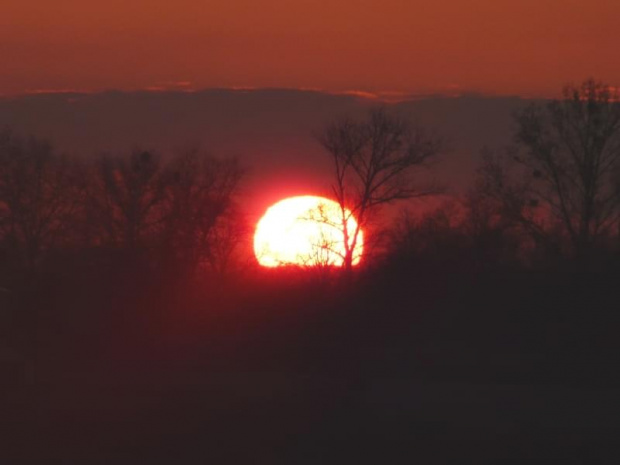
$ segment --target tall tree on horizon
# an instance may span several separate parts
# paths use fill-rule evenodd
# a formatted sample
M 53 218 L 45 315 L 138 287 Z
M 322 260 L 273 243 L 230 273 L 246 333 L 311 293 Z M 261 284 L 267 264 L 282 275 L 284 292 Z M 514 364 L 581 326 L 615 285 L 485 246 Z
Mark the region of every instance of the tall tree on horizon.
M 547 103 L 534 103 L 516 115 L 518 129 L 516 135 L 517 147 L 502 157 L 486 154 L 481 171 L 482 188 L 485 194 L 499 201 L 504 214 L 523 226 L 540 241 L 551 243 L 549 221 L 561 226 L 572 253 L 580 261 L 586 260 L 596 242 L 619 226 L 620 214 L 620 185 L 618 181 L 620 172 L 620 95 L 617 89 L 589 78 L 579 85 L 569 85 L 564 88 L 561 98 Z
M 331 159 L 333 172 L 331 188 L 336 201 L 340 205 L 342 214 L 341 223 L 333 226 L 341 229 L 344 237 L 345 252 L 343 257 L 345 269 L 350 270 L 355 259 L 354 255 L 361 231 L 369 222 L 380 206 L 395 202 L 424 196 L 438 191 L 431 186 L 422 187 L 415 184 L 414 176 L 419 169 L 427 166 L 442 150 L 442 142 L 438 137 L 412 125 L 405 119 L 389 113 L 385 108 L 372 109 L 365 119 L 359 120 L 344 118 L 328 125 L 317 138 Z M 351 215 L 357 220 L 356 226 L 351 229 Z

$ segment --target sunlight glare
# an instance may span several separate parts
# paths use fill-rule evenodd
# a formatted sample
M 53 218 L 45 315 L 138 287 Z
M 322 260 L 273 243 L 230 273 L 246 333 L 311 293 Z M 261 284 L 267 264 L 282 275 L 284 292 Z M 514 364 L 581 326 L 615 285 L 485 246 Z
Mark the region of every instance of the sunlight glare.
M 299 196 L 282 200 L 271 206 L 257 224 L 254 240 L 254 251 L 260 266 L 275 267 L 285 265 L 312 266 L 343 266 L 345 253 L 342 210 L 338 203 L 328 199 L 316 196 Z M 353 266 L 360 263 L 363 247 L 363 234 L 360 230 L 353 255 Z M 351 236 L 358 226 L 350 211 L 345 209 L 345 214 L 348 218 L 347 223 L 347 230 Z M 349 244 L 354 240 L 350 237 Z

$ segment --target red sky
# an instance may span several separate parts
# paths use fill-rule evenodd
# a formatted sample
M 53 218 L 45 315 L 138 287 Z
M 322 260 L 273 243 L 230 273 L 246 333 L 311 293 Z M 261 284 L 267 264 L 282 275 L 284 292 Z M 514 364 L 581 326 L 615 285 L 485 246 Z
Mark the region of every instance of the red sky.
M 155 87 L 271 87 L 314 88 L 332 91 L 358 90 L 415 93 L 456 91 L 473 91 L 493 94 L 556 95 L 563 84 L 593 76 L 614 85 L 620 84 L 620 1 L 616 0 L 177 0 L 53 0 L 4 0 L 0 16 L 0 95 L 47 89 L 139 89 Z

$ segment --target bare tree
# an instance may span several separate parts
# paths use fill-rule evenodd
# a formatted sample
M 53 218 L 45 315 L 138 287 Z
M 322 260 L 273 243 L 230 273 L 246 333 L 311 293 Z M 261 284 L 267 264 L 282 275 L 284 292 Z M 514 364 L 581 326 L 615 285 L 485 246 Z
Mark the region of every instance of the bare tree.
M 52 146 L 48 141 L 34 137 L 22 138 L 7 130 L 0 134 L 0 238 L 13 242 L 23 253 L 28 268 L 32 270 L 36 267 L 42 253 L 55 245 L 70 232 L 72 222 L 83 198 L 83 184 L 78 174 L 78 165 L 67 158 L 56 154 Z
M 209 264 L 212 269 L 223 272 L 228 264 L 231 256 L 244 232 L 242 215 L 234 212 L 235 202 L 243 172 L 237 161 L 233 159 L 221 160 L 213 157 L 197 149 L 192 149 L 178 155 L 168 164 L 166 172 L 165 241 L 176 262 L 183 263 L 186 268 L 193 270 L 200 265 Z
M 620 193 L 616 177 L 620 168 L 620 102 L 618 92 L 609 86 L 588 79 L 582 85 L 565 87 L 562 98 L 546 104 L 534 104 L 517 114 L 518 131 L 516 138 L 519 150 L 508 151 L 503 157 L 486 155 L 481 172 L 485 192 L 500 202 L 504 213 L 523 226 L 538 240 L 549 244 L 551 239 L 549 233 L 553 226 L 560 225 L 574 255 L 581 260 L 588 256 L 594 243 L 617 227 L 620 213 Z
M 397 201 L 423 196 L 436 191 L 430 187 L 422 188 L 413 184 L 413 176 L 417 168 L 424 166 L 440 152 L 441 148 L 440 140 L 419 128 L 415 128 L 402 118 L 390 114 L 384 109 L 374 109 L 363 122 L 345 118 L 328 126 L 319 137 L 319 141 L 331 157 L 333 170 L 332 192 L 340 206 L 342 214 L 341 225 L 344 237 L 345 250 L 344 265 L 347 270 L 351 269 L 360 232 L 380 206 Z M 351 231 L 349 219 L 352 215 L 357 221 L 356 226 Z
M 510 232 L 520 237 L 520 242 L 524 245 L 531 238 L 535 247 L 549 255 L 557 256 L 560 252 L 562 240 L 555 226 L 557 219 L 548 213 L 548 207 L 541 204 L 535 195 L 532 186 L 533 178 L 523 171 L 523 167 L 515 160 L 519 158 L 512 147 L 502 152 L 495 152 L 484 148 L 482 155 L 482 163 L 478 170 L 476 182 L 468 197 L 471 220 L 475 222 L 473 233 L 478 234 L 486 228 L 498 229 L 506 233 Z
M 237 206 L 236 204 L 231 204 L 220 216 L 216 221 L 214 226 L 207 237 L 206 258 L 209 268 L 220 276 L 225 276 L 233 271 L 238 271 L 241 264 L 239 249 L 240 245 L 248 238 L 251 232 L 247 219 Z
M 341 214 L 340 204 L 321 202 L 315 207 L 310 209 L 305 216 L 300 217 L 297 221 L 309 223 L 314 232 L 309 248 L 305 253 L 297 257 L 297 261 L 308 267 L 326 272 L 336 264 L 346 264 L 347 254 L 351 254 L 351 264 L 356 264 L 361 258 L 361 236 L 358 235 L 356 247 L 349 252 L 344 244 L 344 231 L 352 231 L 356 229 L 355 221 L 348 210 Z M 349 220 L 344 229 L 341 220 L 344 216 Z
M 210 265 L 213 269 L 224 270 L 240 234 L 233 225 L 232 209 L 242 172 L 235 160 L 218 160 L 198 150 L 188 150 L 164 162 L 160 157 L 145 151 L 134 151 L 127 156 L 103 157 L 96 165 L 90 189 L 88 215 L 92 218 L 98 240 L 94 243 L 111 245 L 134 254 L 148 249 L 150 262 L 164 267 L 193 274 L 199 265 Z
M 128 156 L 104 156 L 97 162 L 89 189 L 89 213 L 96 223 L 101 234 L 100 241 L 134 251 L 144 246 L 162 220 L 162 205 L 164 198 L 164 186 L 161 163 L 159 157 L 147 151 L 136 150 Z

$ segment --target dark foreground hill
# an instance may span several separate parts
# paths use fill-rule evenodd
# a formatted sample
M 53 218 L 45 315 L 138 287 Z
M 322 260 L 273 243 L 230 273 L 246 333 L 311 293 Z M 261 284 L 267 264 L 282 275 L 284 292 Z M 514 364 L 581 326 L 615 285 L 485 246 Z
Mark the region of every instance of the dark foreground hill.
M 286 272 L 262 273 L 239 280 L 174 285 L 119 274 L 105 279 L 42 280 L 4 296 L 2 338 L 2 463 L 45 464 L 115 464 L 280 463 L 287 464 L 402 463 L 446 464 L 461 463 L 618 463 L 617 437 L 620 426 L 620 396 L 617 275 L 611 271 L 594 275 L 500 271 L 490 273 L 438 272 L 411 266 L 406 269 L 389 267 L 359 275 L 354 283 Z

